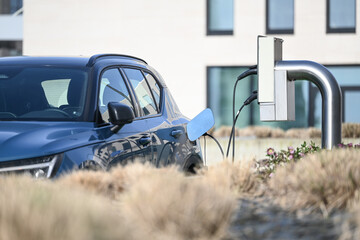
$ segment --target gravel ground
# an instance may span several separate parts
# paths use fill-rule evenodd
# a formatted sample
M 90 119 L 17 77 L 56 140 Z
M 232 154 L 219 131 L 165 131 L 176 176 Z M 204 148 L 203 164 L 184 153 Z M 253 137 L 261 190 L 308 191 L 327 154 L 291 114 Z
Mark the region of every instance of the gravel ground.
M 310 213 L 305 210 L 300 210 L 296 212 L 291 212 L 284 209 L 274 203 L 270 198 L 266 197 L 250 198 L 239 198 L 239 207 L 230 229 L 231 237 L 228 239 L 240 239 L 244 240 L 249 239 L 278 239 L 276 240 L 284 239 L 288 240 L 289 239 L 324 239 L 329 240 L 334 239 L 338 239 L 341 233 L 343 223 L 349 216 L 347 212 L 340 211 L 332 213 L 329 217 L 325 218 L 321 212 Z

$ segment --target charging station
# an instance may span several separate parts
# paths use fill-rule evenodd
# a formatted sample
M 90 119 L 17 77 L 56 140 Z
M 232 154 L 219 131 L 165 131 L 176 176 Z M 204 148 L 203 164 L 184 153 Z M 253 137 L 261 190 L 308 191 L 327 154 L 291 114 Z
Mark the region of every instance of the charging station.
M 260 106 L 260 121 L 295 121 L 295 89 L 294 80 L 307 80 L 312 82 L 319 88 L 322 98 L 322 148 L 330 149 L 341 142 L 342 104 L 341 89 L 333 75 L 322 65 L 309 61 L 283 61 L 282 56 L 282 46 L 283 40 L 278 38 L 262 36 L 258 36 L 258 54 L 257 58 L 258 62 L 257 68 L 258 78 L 258 102 Z
M 275 63 L 282 60 L 282 39 L 271 37 L 258 36 L 258 100 L 260 107 L 260 121 L 295 121 L 295 86 L 294 81 L 287 80 L 287 72 L 283 70 L 275 70 Z

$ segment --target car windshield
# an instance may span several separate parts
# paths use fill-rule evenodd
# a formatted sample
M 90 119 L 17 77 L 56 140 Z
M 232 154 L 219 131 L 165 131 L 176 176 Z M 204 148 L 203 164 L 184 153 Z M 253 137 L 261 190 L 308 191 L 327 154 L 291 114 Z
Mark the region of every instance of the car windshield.
M 57 68 L 48 66 L 44 67 L 4 66 L 0 66 L 0 120 L 18 120 L 22 121 L 41 120 L 57 120 L 61 121 L 78 120 L 82 116 L 84 108 L 87 82 L 87 73 L 84 69 L 62 68 Z

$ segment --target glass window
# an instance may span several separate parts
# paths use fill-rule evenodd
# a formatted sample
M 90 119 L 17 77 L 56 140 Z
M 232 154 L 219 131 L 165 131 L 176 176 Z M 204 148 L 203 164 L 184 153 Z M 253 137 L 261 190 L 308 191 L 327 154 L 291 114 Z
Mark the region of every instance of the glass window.
M 228 126 L 232 126 L 232 112 L 233 88 L 236 80 L 239 75 L 247 69 L 246 67 L 208 67 L 208 87 L 207 106 L 211 108 L 214 114 L 216 120 L 215 127 L 218 128 L 223 125 Z M 296 121 L 288 122 L 260 122 L 259 107 L 255 101 L 251 104 L 243 109 L 239 116 L 236 127 L 241 128 L 253 125 L 264 125 L 286 129 L 297 127 L 307 127 L 307 106 L 305 105 L 307 89 L 304 81 L 295 82 L 296 99 L 295 103 L 296 109 Z M 235 107 L 235 114 L 243 103 L 250 95 L 252 91 L 257 89 L 257 76 L 250 76 L 248 80 L 242 81 L 237 84 Z
M 343 121 L 346 122 L 356 123 L 360 123 L 360 112 L 357 110 L 359 109 L 357 104 L 356 104 L 360 99 L 360 87 L 356 88 L 358 89 L 350 89 L 346 91 L 343 91 L 344 111 Z
M 12 14 L 14 13 L 21 8 L 22 8 L 23 4 L 23 0 L 0 0 L 0 14 Z
M 355 33 L 356 25 L 356 0 L 327 0 L 327 33 L 333 33 L 350 32 Z
M 328 68 L 334 76 L 338 82 L 342 90 L 343 110 L 343 122 L 351 122 L 360 123 L 360 112 L 357 104 L 360 99 L 360 66 L 328 66 Z M 318 109 L 321 109 L 321 105 L 319 105 Z
M 360 97 L 360 66 L 326 66 L 334 76 L 339 84 L 341 88 L 342 92 L 343 110 L 343 122 L 351 122 L 360 123 L 360 112 L 356 109 L 358 109 L 357 102 Z M 310 125 L 320 128 L 321 127 L 322 107 L 322 98 L 320 93 L 317 87 L 313 84 L 311 84 L 310 91 L 310 97 L 309 104 L 310 108 L 309 119 Z
M 267 0 L 267 8 L 266 6 L 267 15 L 266 30 L 267 34 L 290 34 L 294 33 L 294 0 Z
M 223 34 L 232 35 L 233 33 L 233 27 L 234 23 L 233 17 L 234 19 L 233 12 L 234 4 L 233 0 L 207 0 L 207 35 L 219 35 Z
M 87 78 L 87 74 L 84 70 L 78 69 L 59 68 L 51 67 L 35 67 L 13 66 L 2 66 L 0 69 L 0 119 L 3 120 L 10 118 L 15 118 L 20 121 L 37 120 L 74 120 L 80 118 L 84 110 L 86 93 Z
M 151 92 L 147 83 L 143 75 L 140 70 L 127 68 L 124 68 L 125 73 L 127 77 L 130 81 L 135 91 L 135 93 L 139 102 L 142 113 L 144 116 L 149 115 L 157 114 L 158 113 L 156 105 L 154 102 Z
M 0 41 L 0 57 L 7 56 L 18 56 L 22 55 L 22 41 Z
M 102 117 L 105 122 L 109 122 L 109 117 L 108 110 L 107 106 L 109 102 L 119 102 L 129 106 L 134 110 L 131 98 L 123 78 L 118 69 L 114 68 L 115 69 L 110 69 L 105 71 L 102 76 L 100 84 L 99 103 L 99 107 Z
M 150 87 L 152 93 L 155 100 L 156 104 L 158 108 L 159 110 L 160 108 L 160 96 L 161 92 L 160 87 L 154 77 L 150 74 L 146 72 L 144 72 L 144 74 Z

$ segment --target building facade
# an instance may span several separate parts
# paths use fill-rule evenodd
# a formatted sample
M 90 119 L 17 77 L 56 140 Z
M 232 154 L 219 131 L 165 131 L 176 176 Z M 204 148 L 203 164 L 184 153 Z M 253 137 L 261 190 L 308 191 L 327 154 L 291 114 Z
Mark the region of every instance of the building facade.
M 193 117 L 205 107 L 211 107 L 215 115 L 216 127 L 232 124 L 232 90 L 237 76 L 248 67 L 257 64 L 257 35 L 275 36 L 283 39 L 283 60 L 309 60 L 318 62 L 328 67 L 337 79 L 343 91 L 343 119 L 347 122 L 360 122 L 360 112 L 356 104 L 360 99 L 360 35 L 358 30 L 359 22 L 359 0 L 195 0 L 170 1 L 166 0 L 108 0 L 104 1 L 90 0 L 24 0 L 24 12 L 23 55 L 83 55 L 87 56 L 97 53 L 122 53 L 144 58 L 162 74 L 184 114 Z M 314 126 L 319 127 L 321 122 L 321 96 L 315 87 L 306 81 L 296 81 L 296 121 L 283 123 L 263 123 L 259 121 L 259 112 L 257 104 L 253 103 L 242 112 L 238 122 L 239 127 L 251 125 L 266 124 L 285 128 Z M 237 107 L 257 88 L 256 76 L 239 83 L 236 97 Z

